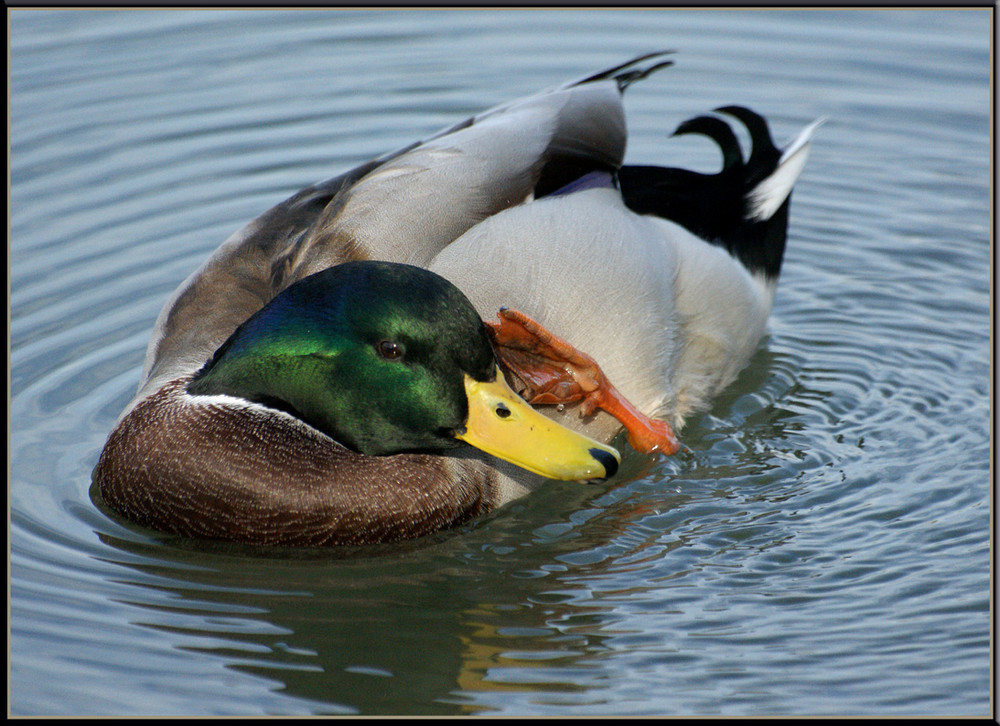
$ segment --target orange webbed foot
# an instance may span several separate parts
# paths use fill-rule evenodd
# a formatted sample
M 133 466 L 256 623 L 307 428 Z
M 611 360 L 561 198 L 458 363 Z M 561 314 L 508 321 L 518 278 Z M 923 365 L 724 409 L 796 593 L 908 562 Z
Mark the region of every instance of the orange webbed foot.
M 525 398 L 531 404 L 554 404 L 581 401 L 581 412 L 585 417 L 600 408 L 619 420 L 626 429 L 631 447 L 642 453 L 661 452 L 668 455 L 676 453 L 681 447 L 672 429 L 666 422 L 646 416 L 639 411 L 612 385 L 594 359 L 546 329 L 531 318 L 518 311 L 503 308 L 498 313 L 499 322 L 485 321 L 496 351 L 502 362 L 526 384 Z

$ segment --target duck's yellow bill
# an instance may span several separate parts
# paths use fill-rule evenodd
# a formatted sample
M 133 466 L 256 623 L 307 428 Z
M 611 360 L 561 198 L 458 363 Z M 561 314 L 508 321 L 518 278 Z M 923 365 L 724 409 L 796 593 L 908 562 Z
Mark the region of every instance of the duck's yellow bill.
M 621 458 L 616 450 L 564 427 L 536 411 L 510 388 L 498 367 L 495 381 L 479 382 L 466 375 L 465 386 L 469 403 L 469 416 L 464 431 L 457 433 L 456 437 L 484 451 L 544 477 L 565 480 L 582 480 L 608 478 L 616 472 Z

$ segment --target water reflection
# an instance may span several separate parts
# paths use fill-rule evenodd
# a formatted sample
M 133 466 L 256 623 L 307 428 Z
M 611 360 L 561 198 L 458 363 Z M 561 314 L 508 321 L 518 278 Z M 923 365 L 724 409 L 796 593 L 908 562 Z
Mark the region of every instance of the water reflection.
M 326 705 L 317 712 L 407 713 L 419 702 L 423 713 L 441 715 L 467 710 L 453 700 L 456 690 L 493 690 L 498 686 L 488 679 L 491 668 L 506 663 L 511 649 L 536 654 L 545 634 L 558 636 L 547 623 L 576 609 L 553 601 L 541 609 L 532 602 L 547 599 L 550 580 L 520 577 L 510 572 L 501 579 L 445 542 L 423 543 L 424 549 L 414 553 L 386 553 L 348 560 L 317 553 L 294 552 L 213 554 L 194 548 L 158 547 L 155 563 L 147 561 L 148 550 L 127 540 L 104 538 L 107 545 L 143 559 L 123 558 L 120 581 L 135 586 L 129 604 L 140 610 L 133 623 L 190 637 L 183 647 L 223 658 L 230 668 L 278 682 L 285 693 Z M 562 687 L 543 676 L 535 687 L 545 691 Z M 564 651 L 564 646 L 553 640 L 552 651 Z

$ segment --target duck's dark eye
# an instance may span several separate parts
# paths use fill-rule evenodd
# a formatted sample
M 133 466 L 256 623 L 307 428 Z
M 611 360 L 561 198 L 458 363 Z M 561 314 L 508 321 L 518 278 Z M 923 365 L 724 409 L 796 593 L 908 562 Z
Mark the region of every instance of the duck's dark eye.
M 404 355 L 405 350 L 403 345 L 394 341 L 382 340 L 376 346 L 376 350 L 381 357 L 388 360 L 396 360 L 400 358 Z

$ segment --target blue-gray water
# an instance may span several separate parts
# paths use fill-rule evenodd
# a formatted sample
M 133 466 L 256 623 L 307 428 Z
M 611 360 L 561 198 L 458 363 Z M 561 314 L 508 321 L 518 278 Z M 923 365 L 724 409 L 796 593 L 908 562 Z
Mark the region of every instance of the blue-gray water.
M 19 11 L 10 15 L 10 710 L 15 714 L 766 714 L 987 715 L 992 707 L 990 675 L 990 11 L 311 11 Z M 792 203 L 790 241 L 769 335 L 739 382 L 681 433 L 691 453 L 666 460 L 631 455 L 615 480 L 596 487 L 557 483 L 470 526 L 400 547 L 355 552 L 246 550 L 162 537 L 108 519 L 90 500 L 90 473 L 117 415 L 134 392 L 154 317 L 173 289 L 228 235 L 263 210 L 303 187 L 499 102 L 665 47 L 677 48 L 676 66 L 629 89 L 630 162 L 714 168 L 719 154 L 705 139 L 668 137 L 680 120 L 734 102 L 766 114 L 780 143 L 819 115 L 827 117 Z

